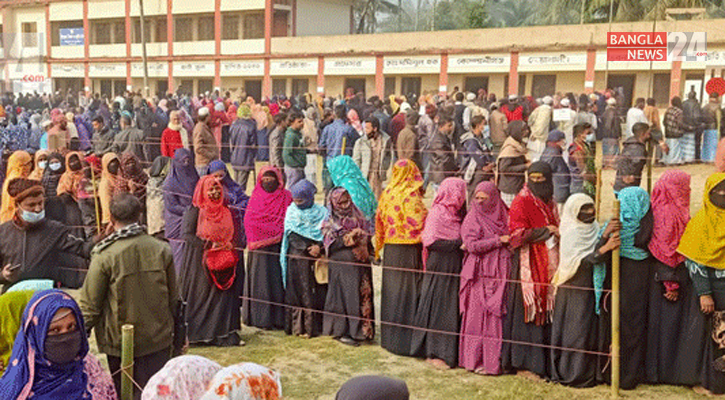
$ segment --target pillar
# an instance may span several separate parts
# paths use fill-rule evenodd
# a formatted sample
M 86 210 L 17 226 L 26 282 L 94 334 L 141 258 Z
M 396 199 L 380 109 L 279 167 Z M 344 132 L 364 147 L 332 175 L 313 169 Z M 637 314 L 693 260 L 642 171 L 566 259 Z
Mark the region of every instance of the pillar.
M 680 92 L 681 84 L 680 86 L 682 71 L 682 61 L 672 61 L 671 74 L 669 94 L 669 98 L 671 99 L 676 96 L 680 96 Z
M 510 54 L 510 63 L 509 80 L 508 91 L 507 95 L 518 94 L 518 84 L 519 78 L 518 73 L 519 55 L 518 51 L 512 51 Z
M 91 96 L 91 81 L 89 75 L 89 44 L 90 34 L 88 14 L 88 0 L 83 0 L 83 17 L 84 39 L 84 89 L 87 96 Z
M 131 6 L 131 0 L 125 0 L 125 30 L 126 52 L 126 57 L 130 60 L 132 53 L 132 26 L 130 14 Z M 127 90 L 132 90 L 133 86 L 132 73 L 131 75 L 132 66 L 130 61 L 126 61 L 126 86 Z
M 384 64 L 384 55 L 376 55 L 376 69 L 375 82 L 376 94 L 379 98 L 384 99 L 385 89 Z
M 440 64 L 439 85 L 439 95 L 445 98 L 448 92 L 448 54 L 444 52 L 441 56 Z
M 317 91 L 318 95 L 325 95 L 325 78 L 324 74 L 325 64 L 323 56 L 318 56 L 318 63 L 317 86 Z
M 590 94 L 594 92 L 595 73 L 596 57 L 596 49 L 587 49 L 587 62 L 586 67 L 584 87 L 584 91 L 586 94 Z
M 173 0 L 167 0 L 167 53 L 169 57 L 168 66 L 168 87 L 170 92 L 175 92 L 175 85 L 173 75 L 173 43 L 174 33 L 173 10 Z

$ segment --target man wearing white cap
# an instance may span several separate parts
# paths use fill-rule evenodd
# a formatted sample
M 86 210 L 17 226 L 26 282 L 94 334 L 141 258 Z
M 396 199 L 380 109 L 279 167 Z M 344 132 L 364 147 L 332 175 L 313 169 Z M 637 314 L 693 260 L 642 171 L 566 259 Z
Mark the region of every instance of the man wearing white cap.
M 573 127 L 576 122 L 576 112 L 570 108 L 570 99 L 565 98 L 560 101 L 562 108 L 568 111 L 559 111 L 557 116 L 553 119 L 557 124 L 558 129 L 565 133 L 567 146 L 566 148 L 573 143 Z M 564 155 L 567 159 L 567 155 L 566 151 Z
M 220 158 L 219 148 L 210 128 L 208 124 L 209 116 L 209 108 L 203 107 L 198 110 L 198 121 L 193 130 L 193 141 L 195 157 L 195 166 L 200 176 L 205 175 L 206 168 L 210 162 Z
M 471 129 L 470 122 L 473 117 L 479 115 L 484 117 L 487 122 L 489 118 L 489 113 L 487 109 L 482 107 L 475 103 L 476 97 L 475 93 L 469 92 L 467 95 L 467 101 L 463 104 L 467 106 L 463 114 L 463 126 L 466 132 L 469 132 Z
M 545 148 L 552 116 L 552 110 L 551 105 L 553 102 L 552 96 L 545 96 L 542 100 L 542 104 L 535 109 L 534 110 L 529 117 L 528 122 L 531 132 L 527 146 L 529 153 L 529 157 L 533 163 L 534 162 L 538 161 Z
M 508 123 L 515 120 L 523 120 L 524 109 L 518 102 L 518 96 L 514 94 L 508 96 L 508 100 L 506 104 L 502 104 L 501 111 L 506 115 Z
M 601 137 L 602 135 L 602 153 L 603 157 L 602 162 L 603 168 L 614 168 L 616 156 L 618 155 L 620 150 L 619 143 L 621 136 L 621 123 L 617 111 L 616 100 L 613 96 L 606 100 L 606 107 L 602 116 Z

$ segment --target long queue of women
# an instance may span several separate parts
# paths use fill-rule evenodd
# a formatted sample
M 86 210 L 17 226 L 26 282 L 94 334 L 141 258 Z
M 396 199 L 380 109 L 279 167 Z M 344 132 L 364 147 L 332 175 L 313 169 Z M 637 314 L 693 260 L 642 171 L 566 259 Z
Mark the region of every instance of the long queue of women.
M 187 304 L 188 341 L 193 345 L 239 346 L 241 324 L 305 337 L 330 336 L 351 347 L 374 341 L 376 332 L 372 266 L 380 263 L 382 272 L 379 342 L 383 348 L 397 355 L 424 358 L 438 368 L 461 367 L 476 373 L 491 375 L 518 372 L 581 388 L 610 381 L 610 251 L 621 250 L 622 389 L 632 389 L 644 382 L 694 386 L 715 393 L 725 393 L 725 232 L 725 172 L 709 176 L 703 196 L 703 208 L 690 220 L 690 175 L 677 169 L 664 172 L 650 195 L 641 187 L 628 187 L 617 192 L 622 214 L 600 226 L 592 198 L 582 193 L 570 195 L 559 214 L 555 199 L 551 166 L 537 161 L 526 170 L 526 183 L 508 208 L 493 180 L 480 182 L 469 197 L 466 180 L 451 176 L 440 183 L 429 208 L 424 204 L 424 179 L 415 162 L 404 158 L 395 162 L 390 179 L 378 200 L 353 158 L 343 155 L 328 160 L 327 169 L 335 185 L 326 196 L 326 206 L 315 204 L 316 185 L 304 179 L 285 189 L 286 176 L 274 166 L 262 167 L 250 197 L 231 177 L 223 160 L 211 161 L 200 177 L 191 151 L 180 147 L 171 158 L 158 157 L 147 174 L 135 155 L 106 153 L 101 160 L 70 151 L 66 156 L 36 152 L 34 171 L 30 154 L 18 150 L 9 158 L 6 182 L 38 173 L 47 197 L 53 197 L 56 217 L 86 236 L 98 232 L 86 222 L 98 211 L 102 226 L 107 226 L 110 197 L 128 191 L 144 201 L 149 232 L 170 242 L 182 297 Z M 38 292 L 19 321 L 30 321 L 42 328 L 30 346 L 24 340 L 17 352 L 45 352 L 43 357 L 69 357 L 48 350 L 49 329 L 73 315 L 72 324 L 83 324 L 75 302 L 60 291 Z M 7 222 L 16 211 L 4 187 L 0 219 Z M 81 363 L 87 352 L 85 339 L 71 358 Z M 99 204 L 94 204 L 93 180 L 100 175 Z M 85 331 L 59 326 L 58 331 Z M 33 386 L 19 388 L 27 396 Z M 20 374 L 36 374 L 31 367 Z M 69 348 L 61 342 L 55 349 Z

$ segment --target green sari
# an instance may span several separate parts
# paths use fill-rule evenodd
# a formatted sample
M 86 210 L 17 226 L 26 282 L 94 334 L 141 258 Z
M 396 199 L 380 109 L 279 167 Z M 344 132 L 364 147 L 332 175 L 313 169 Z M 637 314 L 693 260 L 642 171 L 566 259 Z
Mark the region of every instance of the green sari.
M 22 314 L 35 291 L 16 291 L 0 295 L 0 315 L 3 315 L 0 319 L 0 375 L 3 374 L 11 356 L 15 339 L 21 325 Z

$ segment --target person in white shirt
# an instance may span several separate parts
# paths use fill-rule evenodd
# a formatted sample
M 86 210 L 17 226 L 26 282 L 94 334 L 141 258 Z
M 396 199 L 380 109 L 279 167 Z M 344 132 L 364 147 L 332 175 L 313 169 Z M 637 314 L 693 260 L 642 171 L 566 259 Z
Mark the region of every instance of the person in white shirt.
M 551 96 L 545 96 L 542 100 L 542 104 L 535 109 L 533 111 L 529 117 L 528 122 L 531 132 L 527 146 L 529 153 L 529 157 L 533 163 L 534 162 L 538 161 L 546 146 L 552 115 L 552 109 L 551 107 L 553 100 Z
M 573 128 L 576 123 L 576 112 L 570 108 L 570 102 L 568 98 L 565 98 L 560 101 L 561 108 L 567 109 L 570 115 L 567 119 L 563 119 L 558 122 L 557 126 L 559 130 L 565 133 L 566 139 L 566 148 L 573 143 Z M 565 157 L 566 159 L 566 152 Z
M 633 107 L 628 110 L 626 117 L 626 124 L 627 128 L 625 134 L 625 140 L 633 135 L 632 127 L 637 123 L 642 123 L 649 124 L 649 121 L 646 116 L 644 112 L 645 102 L 645 98 L 637 98 Z

